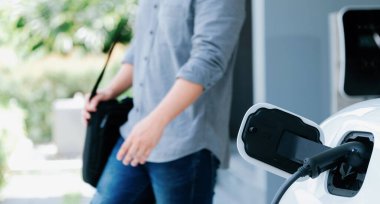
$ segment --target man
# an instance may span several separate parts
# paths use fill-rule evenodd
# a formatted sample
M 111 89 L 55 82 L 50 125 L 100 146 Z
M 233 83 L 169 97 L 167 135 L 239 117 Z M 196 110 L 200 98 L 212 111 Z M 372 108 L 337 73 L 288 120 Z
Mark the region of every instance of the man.
M 229 158 L 228 145 L 228 127 L 232 86 L 232 69 L 234 62 L 238 39 L 244 18 L 244 0 L 140 0 L 134 31 L 134 38 L 125 56 L 122 67 L 111 83 L 87 104 L 84 113 L 84 118 L 89 119 L 91 111 L 95 111 L 97 103 L 116 97 L 133 85 L 134 107 L 129 114 L 129 121 L 120 128 L 121 137 L 110 157 L 96 190 L 92 203 L 161 203 L 165 204 L 192 203 L 212 203 L 217 170 L 218 166 L 227 167 Z

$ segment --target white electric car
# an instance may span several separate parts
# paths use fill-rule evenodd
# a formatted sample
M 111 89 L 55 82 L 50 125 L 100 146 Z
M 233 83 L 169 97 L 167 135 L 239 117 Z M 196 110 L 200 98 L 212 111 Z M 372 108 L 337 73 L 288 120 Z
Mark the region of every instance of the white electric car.
M 349 162 L 344 160 L 355 148 L 350 149 L 335 158 L 334 152 L 322 162 L 335 162 L 333 164 L 320 170 L 314 178 L 302 178 L 292 184 L 281 199 L 281 203 L 293 204 L 298 203 L 326 203 L 330 204 L 337 203 L 353 204 L 362 203 L 377 203 L 379 189 L 377 187 L 380 182 L 380 104 L 380 98 L 359 103 L 344 109 L 327 119 L 319 126 L 307 119 L 272 105 L 263 103 L 255 105 L 248 110 L 244 118 L 238 134 L 237 143 L 239 152 L 245 160 L 268 171 L 285 178 L 290 178 L 303 163 L 305 159 L 327 152 L 350 142 L 356 141 L 365 145 L 366 151 L 360 166 L 350 167 Z

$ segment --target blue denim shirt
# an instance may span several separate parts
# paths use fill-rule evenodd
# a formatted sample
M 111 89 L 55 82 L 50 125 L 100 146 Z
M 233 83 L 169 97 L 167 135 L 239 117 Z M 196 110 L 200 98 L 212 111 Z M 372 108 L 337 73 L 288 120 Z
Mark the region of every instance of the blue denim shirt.
M 245 13 L 245 0 L 140 0 L 134 30 L 134 37 L 122 63 L 134 64 L 133 77 L 133 93 L 135 106 L 129 114 L 129 121 L 120 128 L 122 136 L 126 138 L 135 124 L 150 113 L 166 95 L 178 77 L 204 86 L 204 92 L 197 101 L 174 119 L 166 128 L 158 144 L 154 149 L 147 160 L 151 162 L 165 162 L 174 160 L 205 148 L 213 152 L 221 162 L 221 167 L 227 167 L 229 156 L 229 120 L 232 90 L 232 76 L 237 44 Z

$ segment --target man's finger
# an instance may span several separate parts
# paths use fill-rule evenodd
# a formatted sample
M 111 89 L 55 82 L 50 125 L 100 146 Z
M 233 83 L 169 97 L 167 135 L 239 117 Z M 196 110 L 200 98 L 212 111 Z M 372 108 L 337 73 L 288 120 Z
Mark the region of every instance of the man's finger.
M 91 117 L 90 113 L 86 112 L 88 111 L 82 110 L 82 120 L 83 124 L 87 125 L 88 123 L 88 121 Z
M 138 148 L 138 144 L 134 143 L 133 142 L 130 148 L 126 153 L 126 155 L 123 160 L 123 164 L 125 165 L 129 165 L 130 162 L 137 156 L 136 153 Z
M 144 164 L 148 156 L 146 153 L 148 151 L 147 148 L 140 148 L 137 154 L 138 163 L 143 164 Z
M 90 103 L 89 99 L 90 95 L 88 94 L 86 94 L 85 97 L 85 102 L 84 109 L 87 111 L 89 111 L 90 107 Z
M 147 156 L 145 154 L 147 148 L 144 148 L 140 146 L 140 147 L 134 157 L 132 161 L 131 160 L 131 165 L 133 166 L 137 166 L 139 164 L 144 164 L 147 158 Z
M 136 167 L 140 162 L 138 158 L 135 158 L 130 162 L 131 166 Z
M 127 138 L 127 141 L 126 139 L 120 148 L 117 154 L 117 159 L 120 161 L 122 161 L 125 155 L 128 151 L 128 150 L 130 147 L 130 142 Z
M 88 109 L 89 110 L 95 112 L 96 110 L 96 108 L 102 96 L 100 95 L 96 95 L 96 96 L 92 98 L 89 104 Z
M 82 116 L 85 120 L 89 120 L 91 118 L 91 114 L 88 112 L 84 110 L 82 112 Z

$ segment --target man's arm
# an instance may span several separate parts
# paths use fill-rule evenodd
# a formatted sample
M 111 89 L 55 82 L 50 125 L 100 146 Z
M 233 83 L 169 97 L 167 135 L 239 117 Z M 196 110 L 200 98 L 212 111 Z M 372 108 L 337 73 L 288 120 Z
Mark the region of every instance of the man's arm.
M 111 99 L 114 98 L 115 98 L 128 89 L 132 86 L 133 74 L 133 65 L 129 64 L 123 64 L 121 68 L 115 76 L 110 83 L 110 84 L 104 89 L 109 91 L 111 95 Z
M 132 131 L 120 149 L 117 156 L 118 160 L 122 160 L 125 165 L 131 164 L 132 166 L 136 166 L 140 163 L 143 164 L 152 150 L 157 144 L 165 128 L 168 124 L 172 120 L 189 106 L 203 93 L 203 86 L 180 78 L 178 78 L 168 93 L 156 108 L 145 118 L 137 124 L 134 127 Z
M 192 44 L 191 57 L 183 66 L 180 70 L 177 76 L 202 85 L 206 91 L 218 82 L 223 76 L 227 68 L 233 54 L 236 49 L 242 26 L 244 21 L 245 13 L 245 0 L 194 0 L 194 10 L 195 14 L 194 19 L 194 33 L 192 37 Z

